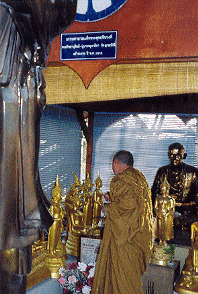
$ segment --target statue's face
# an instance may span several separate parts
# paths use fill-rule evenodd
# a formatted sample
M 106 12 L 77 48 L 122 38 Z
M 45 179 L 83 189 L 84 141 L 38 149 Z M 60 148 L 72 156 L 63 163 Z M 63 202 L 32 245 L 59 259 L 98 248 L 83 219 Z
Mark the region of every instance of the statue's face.
M 184 157 L 184 150 L 174 149 L 173 149 L 169 151 L 169 158 L 171 165 L 176 166 L 178 166 L 182 164 Z

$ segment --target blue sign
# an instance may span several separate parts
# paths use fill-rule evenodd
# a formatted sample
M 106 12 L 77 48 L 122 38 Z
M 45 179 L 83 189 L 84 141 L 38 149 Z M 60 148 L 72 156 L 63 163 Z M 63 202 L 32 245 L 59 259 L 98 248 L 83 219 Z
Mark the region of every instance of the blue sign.
M 85 22 L 91 22 L 100 20 L 109 16 L 114 13 L 122 7 L 127 1 L 128 0 L 78 0 L 77 7 L 76 21 Z
M 117 31 L 105 31 L 103 32 L 96 32 L 74 33 L 65 33 L 61 35 L 60 60 L 64 61 L 65 60 L 82 60 L 105 59 L 116 59 L 117 55 Z

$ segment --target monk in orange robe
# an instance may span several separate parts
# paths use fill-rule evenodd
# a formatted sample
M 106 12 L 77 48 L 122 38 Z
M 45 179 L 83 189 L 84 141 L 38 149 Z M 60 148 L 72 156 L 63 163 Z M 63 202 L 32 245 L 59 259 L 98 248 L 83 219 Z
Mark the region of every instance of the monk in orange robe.
M 138 170 L 133 168 L 133 157 L 131 153 L 127 151 L 122 150 L 115 154 L 112 167 L 115 175 L 111 181 L 110 188 L 110 199 L 111 203 L 109 206 L 107 218 L 105 224 L 105 229 L 97 261 L 92 290 L 92 294 L 143 294 L 141 277 L 146 270 L 152 251 L 152 214 L 151 193 L 147 182 L 143 174 Z

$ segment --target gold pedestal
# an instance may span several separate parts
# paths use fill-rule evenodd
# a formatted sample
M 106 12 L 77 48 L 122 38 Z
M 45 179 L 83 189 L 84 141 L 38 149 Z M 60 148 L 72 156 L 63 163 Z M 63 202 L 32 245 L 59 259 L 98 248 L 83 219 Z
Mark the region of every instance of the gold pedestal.
M 159 245 L 154 245 L 153 249 L 153 253 L 151 257 L 151 263 L 154 264 L 163 266 L 167 266 L 168 264 L 171 260 L 171 252 L 168 252 L 169 247 L 167 246 L 161 245 L 157 244 Z
M 32 247 L 33 247 L 32 251 L 32 268 L 31 272 L 27 275 L 27 290 L 38 284 L 50 276 L 50 272 L 49 269 L 46 264 L 45 259 L 45 255 L 44 253 L 46 249 L 47 243 L 47 242 L 38 240 L 40 241 L 35 242 Z
M 52 278 L 56 278 L 56 279 L 60 277 L 59 271 L 60 267 L 66 267 L 65 258 L 65 256 L 59 256 L 53 257 L 48 255 L 47 257 L 46 255 L 45 261 L 49 269 L 50 273 L 50 277 Z
M 56 252 L 56 254 L 55 255 L 51 255 L 48 250 L 46 250 L 45 255 L 45 261 L 49 269 L 51 278 L 58 278 L 60 277 L 59 270 L 60 267 L 66 267 L 66 261 L 67 255 L 65 245 L 60 239 L 57 245 Z

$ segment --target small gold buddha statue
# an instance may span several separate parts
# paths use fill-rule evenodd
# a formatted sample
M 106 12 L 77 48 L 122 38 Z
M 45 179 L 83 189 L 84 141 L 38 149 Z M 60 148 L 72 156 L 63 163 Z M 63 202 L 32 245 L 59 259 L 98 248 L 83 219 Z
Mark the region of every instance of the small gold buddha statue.
M 156 214 L 157 225 L 156 232 L 156 236 L 159 240 L 159 244 L 162 245 L 162 244 L 166 245 L 168 240 L 169 241 L 174 238 L 173 222 L 175 209 L 175 202 L 174 198 L 170 197 L 169 194 L 170 185 L 168 182 L 166 177 L 165 176 L 164 180 L 160 186 L 161 194 L 157 196 L 155 201 L 154 210 Z
M 80 209 L 82 208 L 82 200 L 78 193 L 78 189 L 75 185 L 71 184 L 71 190 L 70 188 L 71 193 L 69 198 L 70 199 L 66 198 L 65 205 L 65 216 L 67 220 L 69 229 L 67 242 L 66 243 L 66 247 L 67 253 L 77 257 L 79 257 L 79 253 L 80 235 L 84 232 L 84 228 L 83 213 Z
M 191 226 L 191 245 L 193 249 L 193 266 L 196 273 L 198 273 L 198 222 L 194 222 Z
M 61 186 L 58 180 L 58 176 L 57 176 L 55 185 L 54 186 L 52 192 L 52 196 L 50 210 L 51 213 L 54 218 L 54 222 L 50 228 L 48 238 L 48 245 L 49 255 L 52 256 L 57 256 L 57 252 L 56 251 L 58 243 L 61 242 L 61 235 L 63 228 L 63 222 L 64 212 L 62 206 L 62 191 Z
M 76 191 L 78 195 L 82 190 L 82 186 L 80 181 L 77 175 L 73 173 L 72 173 L 74 177 L 74 185 L 73 183 L 69 191 L 66 196 L 66 198 L 67 202 L 70 198 L 70 196 L 72 196 L 75 190 L 75 193 Z
M 71 187 L 73 190 L 73 194 L 70 198 L 71 203 L 66 203 L 66 207 L 65 205 L 66 211 L 66 217 L 68 221 L 69 229 L 70 233 L 74 234 L 75 235 L 79 235 L 84 230 L 83 213 L 80 209 L 82 205 L 82 203 L 81 199 L 77 193 L 77 191 L 75 187 L 71 183 Z
M 54 221 L 52 225 L 49 230 L 46 258 L 46 263 L 48 266 L 51 274 L 51 278 L 57 278 L 60 276 L 58 272 L 58 271 L 60 267 L 65 265 L 66 253 L 65 245 L 63 244 L 61 239 L 61 235 L 63 228 L 63 223 L 64 211 L 62 207 L 62 189 L 58 179 L 58 175 L 57 174 L 56 181 L 52 190 L 52 196 L 50 210 L 51 213 L 54 218 Z
M 95 181 L 95 187 L 96 187 L 93 194 L 93 198 L 94 202 L 93 207 L 93 223 L 94 227 L 97 227 L 99 220 L 100 222 L 101 216 L 101 211 L 104 204 L 103 203 L 102 196 L 103 198 L 103 193 L 100 188 L 102 187 L 102 180 L 101 180 L 98 172 L 98 176 Z
M 166 266 L 170 262 L 172 262 L 174 252 L 172 252 L 171 248 L 168 244 L 168 240 L 169 241 L 174 238 L 173 222 L 175 207 L 175 199 L 169 196 L 169 192 L 170 186 L 167 180 L 166 175 L 164 179 L 160 186 L 160 191 L 161 191 L 160 195 L 156 197 L 155 202 L 154 209 L 156 216 L 156 230 L 155 235 L 157 242 L 153 247 L 153 254 L 151 258 L 151 262 L 159 265 Z
M 85 228 L 89 228 L 92 227 L 93 208 L 93 196 L 91 192 L 92 187 L 92 183 L 89 175 L 87 172 L 87 177 L 84 184 L 83 199 L 83 219 Z

